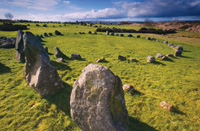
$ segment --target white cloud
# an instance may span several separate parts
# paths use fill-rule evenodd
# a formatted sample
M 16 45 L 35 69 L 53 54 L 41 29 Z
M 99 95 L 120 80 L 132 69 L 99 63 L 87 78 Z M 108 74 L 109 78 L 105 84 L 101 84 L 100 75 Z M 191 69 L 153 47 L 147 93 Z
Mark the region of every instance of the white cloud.
M 0 8 L 0 12 L 11 12 L 11 10 L 2 8 Z
M 62 17 L 64 18 L 73 19 L 109 19 L 124 18 L 126 16 L 124 11 L 122 10 L 118 10 L 115 8 L 105 8 L 105 9 L 94 11 L 96 10 L 92 10 L 87 12 L 82 12 L 72 13 L 66 14 Z
M 60 1 L 61 0 L 11 0 L 13 1 L 8 1 L 8 4 L 11 4 L 17 6 L 25 7 L 30 9 L 43 10 L 50 10 L 56 6 Z
M 62 1 L 66 4 L 70 4 L 72 2 L 68 1 Z
M 89 20 L 106 19 L 115 19 L 124 18 L 126 17 L 126 13 L 122 10 L 118 10 L 114 8 L 105 8 L 105 9 L 94 11 L 96 10 L 92 10 L 87 12 L 82 12 L 70 13 L 63 15 L 55 15 L 47 14 L 49 15 L 41 14 L 32 14 L 30 13 L 26 16 L 22 16 L 22 15 L 14 17 L 17 19 L 24 19 L 24 18 L 29 20 L 38 21 L 67 21 L 84 20 Z

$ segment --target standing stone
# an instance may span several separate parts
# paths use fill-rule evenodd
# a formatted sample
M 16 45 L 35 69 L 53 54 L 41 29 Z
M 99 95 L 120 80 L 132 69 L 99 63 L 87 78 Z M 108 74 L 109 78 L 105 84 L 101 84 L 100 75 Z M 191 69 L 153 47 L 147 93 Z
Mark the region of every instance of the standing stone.
M 16 41 L 15 47 L 16 51 L 16 55 L 15 59 L 22 62 L 25 62 L 25 54 L 24 49 L 23 34 L 25 33 L 20 30 L 18 30 Z
M 54 55 L 58 58 L 66 58 L 66 55 L 62 53 L 58 47 L 55 47 L 55 51 Z
M 109 31 L 106 31 L 106 35 L 109 35 Z
M 74 83 L 70 99 L 71 115 L 72 119 L 75 121 L 82 131 L 127 131 L 128 118 L 128 113 L 125 105 L 124 92 L 122 88 L 122 83 L 119 77 L 115 75 L 107 68 L 103 66 L 95 64 L 90 64 L 83 70 L 81 76 Z
M 151 63 L 155 62 L 155 58 L 152 56 L 150 54 L 147 58 L 147 62 Z
M 175 45 L 174 49 L 177 50 L 183 51 L 183 47 L 180 45 L 176 46 Z
M 111 35 L 114 36 L 114 32 L 111 32 Z
M 26 61 L 25 66 L 23 70 L 23 75 L 24 77 L 31 87 L 33 87 L 40 95 L 42 97 L 46 95 L 52 95 L 56 93 L 62 89 L 63 85 L 61 80 L 57 72 L 56 68 L 51 65 L 49 57 L 40 41 L 30 32 L 25 32 L 23 36 L 23 41 L 24 39 Z

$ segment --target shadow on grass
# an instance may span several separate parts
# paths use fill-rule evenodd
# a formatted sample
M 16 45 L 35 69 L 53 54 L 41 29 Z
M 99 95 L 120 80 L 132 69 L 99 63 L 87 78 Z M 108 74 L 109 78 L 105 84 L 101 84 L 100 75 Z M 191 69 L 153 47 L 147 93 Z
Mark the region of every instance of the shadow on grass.
M 53 53 L 49 53 L 48 51 L 48 55 L 55 55 Z
M 58 69 L 56 70 L 71 70 L 69 71 L 73 70 L 68 66 L 67 65 L 60 62 L 52 61 L 51 60 L 51 64 L 55 67 Z M 66 63 L 65 60 L 64 62 Z
M 6 73 L 11 72 L 11 68 L 7 66 L 3 65 L 5 64 L 0 63 L 0 74 L 2 74 Z
M 183 115 L 187 115 L 185 113 L 181 111 L 176 108 L 175 109 L 173 112 L 177 114 Z
M 168 57 L 166 60 L 163 61 L 175 62 L 173 60 Z
M 128 130 L 131 131 L 158 131 L 156 129 L 143 122 L 141 122 L 141 121 L 130 116 L 129 115 L 129 119 Z
M 136 90 L 133 90 L 131 93 L 131 95 L 143 95 L 145 94 Z
M 194 58 L 186 56 L 180 56 L 178 57 L 185 58 L 194 59 Z
M 63 88 L 61 91 L 52 96 L 46 96 L 45 98 L 47 101 L 56 105 L 58 109 L 62 110 L 67 115 L 71 118 L 70 111 L 70 97 L 72 89 L 72 87 L 68 84 L 64 82 L 63 83 L 64 87 Z
M 75 60 L 82 61 L 86 61 L 86 58 L 77 59 L 71 58 L 68 59 L 74 61 Z
M 153 64 L 166 66 L 166 64 L 164 64 L 158 61 L 156 61 L 151 64 Z
M 188 50 L 187 50 L 183 50 L 183 52 L 192 52 Z

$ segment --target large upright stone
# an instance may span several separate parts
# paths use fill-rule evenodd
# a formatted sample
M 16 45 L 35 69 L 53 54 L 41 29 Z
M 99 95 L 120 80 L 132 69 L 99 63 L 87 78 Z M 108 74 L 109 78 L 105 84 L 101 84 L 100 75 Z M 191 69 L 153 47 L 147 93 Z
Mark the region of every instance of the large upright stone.
M 128 117 L 128 113 L 125 104 L 124 96 L 124 92 L 122 88 L 122 83 L 119 77 L 115 75 L 107 68 L 103 66 L 95 64 L 89 64 L 82 72 L 80 78 L 75 81 L 73 87 L 70 99 L 71 113 L 72 118 L 77 124 L 81 129 L 83 131 L 127 131 Z
M 62 89 L 63 85 L 61 80 L 57 72 L 56 68 L 51 65 L 49 57 L 40 41 L 30 32 L 25 32 L 23 36 L 24 43 L 25 49 L 25 53 L 26 61 L 25 66 L 23 72 L 24 73 L 23 75 L 26 80 L 29 84 L 31 86 L 39 93 L 42 97 L 46 95 L 52 95 L 56 93 Z
M 20 30 L 18 30 L 16 41 L 15 47 L 16 51 L 16 55 L 15 59 L 22 62 L 25 62 L 25 56 L 24 49 L 23 34 L 25 33 Z

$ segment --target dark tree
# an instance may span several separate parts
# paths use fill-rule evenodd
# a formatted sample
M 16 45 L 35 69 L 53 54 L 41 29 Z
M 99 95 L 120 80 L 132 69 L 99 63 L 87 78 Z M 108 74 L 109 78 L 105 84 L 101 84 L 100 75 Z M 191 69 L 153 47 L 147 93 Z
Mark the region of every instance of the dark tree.
M 6 13 L 5 16 L 6 18 L 12 20 L 14 16 L 10 13 Z

